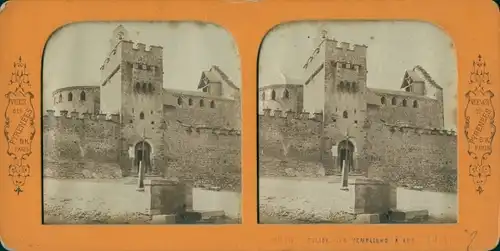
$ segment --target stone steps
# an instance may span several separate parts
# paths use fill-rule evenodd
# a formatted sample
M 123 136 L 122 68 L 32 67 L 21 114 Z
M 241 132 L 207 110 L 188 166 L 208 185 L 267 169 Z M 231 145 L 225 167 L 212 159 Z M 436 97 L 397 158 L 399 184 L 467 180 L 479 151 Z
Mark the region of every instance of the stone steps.
M 391 212 L 387 214 L 358 214 L 353 222 L 359 224 L 373 224 L 384 223 L 388 224 L 409 223 L 424 223 L 429 221 L 429 214 L 428 210 L 397 210 Z

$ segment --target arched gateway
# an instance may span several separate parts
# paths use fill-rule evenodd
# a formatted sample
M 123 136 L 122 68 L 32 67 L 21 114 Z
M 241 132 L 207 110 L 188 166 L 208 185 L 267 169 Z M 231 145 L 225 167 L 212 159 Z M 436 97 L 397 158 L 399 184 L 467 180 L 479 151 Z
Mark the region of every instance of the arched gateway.
M 355 147 L 353 143 L 349 140 L 344 140 L 339 143 L 337 150 L 338 148 L 338 163 L 339 171 L 342 171 L 343 163 L 345 163 L 348 169 L 348 173 L 354 171 L 354 157 Z
M 143 166 L 145 169 L 145 173 L 150 173 L 152 168 L 151 167 L 151 146 L 148 142 L 144 141 L 139 141 L 135 146 L 134 173 L 138 173 L 139 171 L 139 165 L 140 161 L 143 161 Z

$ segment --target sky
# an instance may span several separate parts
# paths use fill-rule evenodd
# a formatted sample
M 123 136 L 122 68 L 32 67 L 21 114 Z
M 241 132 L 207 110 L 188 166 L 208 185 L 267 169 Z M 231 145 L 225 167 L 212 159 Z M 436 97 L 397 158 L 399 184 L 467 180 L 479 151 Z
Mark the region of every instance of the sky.
M 164 88 L 196 91 L 202 71 L 209 70 L 212 65 L 218 65 L 239 88 L 241 84 L 240 60 L 237 47 L 231 35 L 224 29 L 216 25 L 188 22 L 135 22 L 125 23 L 103 22 L 93 22 L 91 23 L 79 23 L 66 25 L 57 31 L 51 36 L 46 45 L 43 63 L 43 77 L 44 107 L 50 107 L 52 103 L 51 94 L 55 89 L 68 86 L 97 85 L 100 80 L 100 68 L 110 50 L 110 41 L 113 30 L 121 24 L 127 29 L 130 40 L 146 44 L 163 46 L 164 70 Z
M 398 90 L 401 85 L 405 70 L 410 69 L 417 65 L 421 65 L 444 90 L 445 128 L 456 128 L 456 97 L 458 76 L 457 71 L 456 53 L 451 38 L 441 29 L 431 24 L 423 22 L 399 21 L 333 21 L 329 22 L 297 22 L 279 25 L 269 32 L 264 39 L 259 56 L 259 86 L 265 86 L 271 84 L 285 84 L 284 77 L 300 80 L 305 80 L 303 65 L 320 42 L 320 35 L 322 30 L 326 30 L 329 37 L 341 42 L 347 42 L 351 44 L 362 44 L 367 45 L 367 83 L 368 87 Z

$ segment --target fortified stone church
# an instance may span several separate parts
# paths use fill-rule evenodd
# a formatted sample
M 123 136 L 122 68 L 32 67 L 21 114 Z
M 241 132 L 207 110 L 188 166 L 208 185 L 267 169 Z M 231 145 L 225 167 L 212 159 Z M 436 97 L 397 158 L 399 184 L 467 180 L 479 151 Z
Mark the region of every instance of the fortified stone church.
M 240 90 L 217 65 L 200 73 L 199 83 L 184 83 L 197 86 L 198 91 L 187 91 L 164 88 L 170 84 L 163 81 L 164 71 L 163 63 L 164 57 L 163 48 L 159 46 L 151 46 L 147 49 L 145 44 L 136 44 L 129 40 L 128 31 L 121 25 L 115 29 L 109 42 L 109 53 L 103 56 L 103 63 L 95 68 L 101 72 L 101 80 L 98 86 L 74 86 L 57 89 L 53 94 L 54 110 L 49 110 L 44 119 L 44 161 L 48 176 L 66 176 L 63 165 L 79 165 L 81 169 L 93 170 L 100 175 L 112 169 L 124 175 L 137 174 L 139 161 L 144 160 L 147 174 L 166 174 L 182 168 L 197 167 L 213 174 L 213 168 L 222 168 L 219 173 L 227 172 L 226 166 L 233 171 L 234 175 L 239 175 L 240 127 Z M 61 115 L 56 117 L 55 112 Z
M 402 73 L 402 80 L 399 90 L 386 90 L 367 87 L 367 45 L 352 45 L 332 39 L 325 36 L 303 66 L 306 78 L 302 80 L 286 79 L 284 83 L 269 84 L 259 89 L 259 145 L 261 145 L 261 172 L 265 175 L 286 175 L 283 169 L 304 169 L 310 163 L 320 163 L 326 174 L 339 173 L 344 162 L 350 171 L 379 176 L 397 182 L 412 183 L 412 175 L 423 176 L 435 176 L 426 181 L 437 184 L 436 179 L 448 179 L 449 170 L 456 170 L 456 132 L 444 129 L 443 88 L 437 84 L 422 66 L 417 66 Z M 295 165 L 281 166 L 274 159 L 289 159 Z M 314 171 L 301 170 L 309 173 Z M 278 166 L 276 171 L 273 166 Z

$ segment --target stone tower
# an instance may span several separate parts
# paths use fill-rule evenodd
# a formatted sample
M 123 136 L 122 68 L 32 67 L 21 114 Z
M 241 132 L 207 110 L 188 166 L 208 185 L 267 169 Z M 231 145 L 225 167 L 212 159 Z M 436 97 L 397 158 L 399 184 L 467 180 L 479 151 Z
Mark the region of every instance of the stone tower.
M 135 44 L 129 40 L 127 29 L 120 25 L 113 32 L 110 42 L 110 50 L 101 68 L 101 109 L 103 113 L 119 113 L 122 127 L 123 149 L 122 149 L 124 161 L 121 166 L 127 166 L 124 171 L 137 172 L 139 161 L 143 160 L 147 173 L 159 173 L 163 162 L 163 152 L 164 146 L 162 125 L 164 125 L 163 112 L 163 48 L 159 46 L 150 46 L 147 50 L 145 44 L 139 43 Z M 130 156 L 133 151 L 133 162 L 127 160 Z
M 339 171 L 343 160 L 348 162 L 350 170 L 355 169 L 357 164 L 357 152 L 362 149 L 365 137 L 362 126 L 366 117 L 366 99 L 367 89 L 366 82 L 367 78 L 366 59 L 367 45 L 351 45 L 343 42 L 339 43 L 323 34 L 321 41 L 307 61 L 304 67 L 307 79 L 304 86 L 304 106 L 307 111 L 323 113 L 323 127 L 321 142 L 322 154 L 321 158 L 327 172 L 332 171 Z
M 339 47 L 337 41 L 328 39 L 325 43 L 325 79 L 324 86 L 325 90 L 324 117 L 325 129 L 335 128 L 342 134 L 348 133 L 351 136 L 355 137 L 355 127 L 363 122 L 366 116 L 366 94 L 367 90 L 366 81 L 367 72 L 366 67 L 366 46 L 362 45 L 355 45 L 352 49 L 348 43 L 341 42 Z

